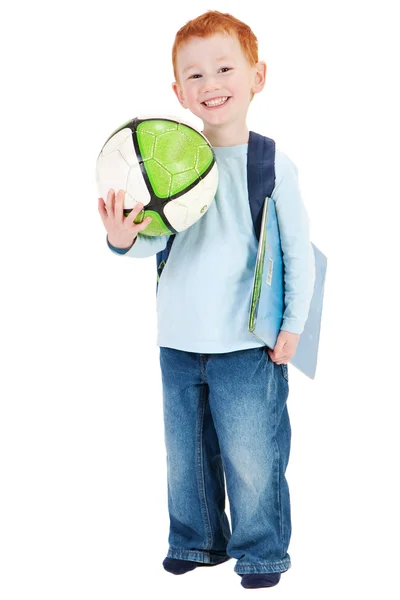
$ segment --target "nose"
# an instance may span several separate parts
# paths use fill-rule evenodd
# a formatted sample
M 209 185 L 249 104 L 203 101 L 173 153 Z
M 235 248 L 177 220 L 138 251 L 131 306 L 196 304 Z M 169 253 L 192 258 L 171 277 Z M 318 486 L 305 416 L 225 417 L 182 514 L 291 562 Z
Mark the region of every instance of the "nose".
M 220 90 L 221 89 L 221 85 L 217 82 L 215 77 L 213 76 L 204 76 L 203 79 L 202 91 L 203 95 L 209 94 L 209 93 Z

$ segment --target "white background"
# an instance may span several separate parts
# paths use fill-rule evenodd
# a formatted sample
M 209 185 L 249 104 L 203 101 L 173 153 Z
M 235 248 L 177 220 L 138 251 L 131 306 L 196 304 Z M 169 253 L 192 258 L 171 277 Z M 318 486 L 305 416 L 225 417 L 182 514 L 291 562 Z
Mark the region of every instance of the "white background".
M 158 597 L 199 598 L 226 593 L 233 599 L 247 593 L 233 570 L 235 559 L 213 569 L 200 568 L 178 578 L 161 567 L 167 551 L 169 527 L 159 351 L 156 345 L 156 259 L 125 259 L 109 251 L 97 205 L 95 162 L 103 142 L 121 123 L 142 113 L 175 114 L 200 127 L 198 119 L 181 108 L 172 90 L 171 48 L 177 29 L 209 8 L 229 12 L 250 25 L 258 38 L 260 57 L 268 66 L 266 86 L 249 107 L 248 127 L 274 139 L 299 168 L 300 187 L 311 221 L 312 241 L 329 257 L 317 377 L 312 382 L 289 365 L 289 410 L 292 428 L 291 455 L 287 471 L 292 507 L 291 567 L 275 588 L 259 592 L 286 599 L 305 594 L 309 599 L 358 598 L 375 593 L 386 600 L 399 598 L 398 433 L 399 310 L 398 277 L 399 153 L 398 30 L 394 16 L 395 2 L 344 1 L 182 2 L 84 2 L 21 2 L 2 11 L 1 173 L 1 278 L 0 553 L 2 599 L 122 599 Z

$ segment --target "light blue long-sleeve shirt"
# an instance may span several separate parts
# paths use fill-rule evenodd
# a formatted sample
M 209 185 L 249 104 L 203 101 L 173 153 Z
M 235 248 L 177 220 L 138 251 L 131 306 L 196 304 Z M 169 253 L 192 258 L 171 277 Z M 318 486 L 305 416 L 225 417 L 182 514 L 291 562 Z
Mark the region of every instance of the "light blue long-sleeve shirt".
M 248 330 L 249 315 L 258 245 L 250 210 L 247 182 L 247 144 L 225 147 L 214 147 L 219 174 L 218 188 L 214 199 L 204 216 L 185 231 L 176 234 L 167 262 L 160 277 L 156 302 L 157 310 L 157 345 L 198 353 L 223 353 L 265 345 Z M 300 194 L 297 168 L 287 155 L 276 148 L 275 157 L 275 186 L 271 196 L 275 203 L 280 233 L 285 271 L 285 307 L 281 329 L 295 333 L 302 333 L 308 314 L 314 287 L 315 275 L 314 255 L 310 239 L 309 218 Z M 112 251 L 120 256 L 143 258 L 152 256 L 166 247 L 169 236 L 152 237 L 139 234 L 133 246 L 126 253 Z M 156 260 L 153 269 L 156 284 L 157 279 Z

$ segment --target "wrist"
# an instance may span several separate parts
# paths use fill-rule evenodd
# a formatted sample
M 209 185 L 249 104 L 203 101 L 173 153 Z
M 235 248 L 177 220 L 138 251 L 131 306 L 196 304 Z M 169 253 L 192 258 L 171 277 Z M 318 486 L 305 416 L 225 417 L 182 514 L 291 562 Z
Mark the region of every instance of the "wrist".
M 107 237 L 109 244 L 117 248 L 122 249 L 128 249 L 132 247 L 136 241 L 137 236 L 134 237 L 133 240 L 124 241 L 120 239 L 113 239 L 113 237 L 109 235 Z

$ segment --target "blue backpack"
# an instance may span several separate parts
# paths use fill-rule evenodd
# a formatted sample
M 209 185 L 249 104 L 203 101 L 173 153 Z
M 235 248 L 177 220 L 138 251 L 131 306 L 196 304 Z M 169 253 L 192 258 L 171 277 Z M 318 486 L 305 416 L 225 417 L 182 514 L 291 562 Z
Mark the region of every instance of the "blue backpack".
M 262 214 L 265 198 L 270 197 L 275 186 L 275 141 L 272 139 L 254 132 L 250 130 L 249 135 L 247 159 L 247 170 L 248 192 L 250 208 L 256 237 L 259 240 L 261 229 Z M 161 275 L 169 256 L 174 239 L 176 234 L 171 234 L 168 240 L 166 248 L 156 254 L 157 264 L 157 277 L 156 294 L 158 291 L 158 285 Z

